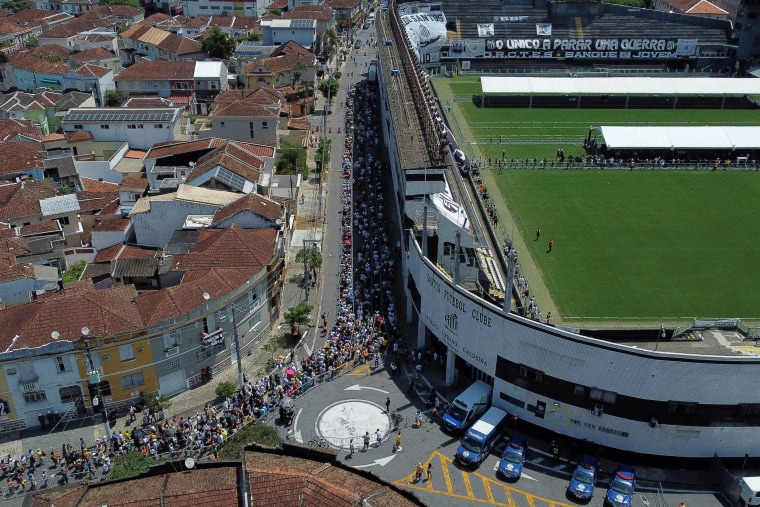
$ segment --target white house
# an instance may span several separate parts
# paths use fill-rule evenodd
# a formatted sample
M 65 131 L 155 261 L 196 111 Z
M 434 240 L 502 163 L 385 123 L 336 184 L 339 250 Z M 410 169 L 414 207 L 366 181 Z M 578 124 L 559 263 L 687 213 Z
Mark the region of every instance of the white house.
M 282 45 L 289 41 L 293 41 L 307 49 L 313 49 L 317 38 L 317 23 L 316 19 L 287 19 L 278 18 L 274 19 L 263 19 L 261 22 L 261 27 L 264 45 Z
M 62 126 L 64 133 L 79 130 L 84 130 L 91 133 L 95 141 L 112 142 L 127 142 L 130 148 L 145 150 L 151 148 L 155 144 L 174 140 L 179 134 L 181 130 L 181 108 L 73 108 L 63 117 Z

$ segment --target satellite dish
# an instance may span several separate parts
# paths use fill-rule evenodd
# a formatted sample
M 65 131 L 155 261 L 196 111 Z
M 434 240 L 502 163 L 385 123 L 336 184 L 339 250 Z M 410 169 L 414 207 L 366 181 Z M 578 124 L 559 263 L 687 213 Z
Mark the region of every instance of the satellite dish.
M 211 297 L 209 293 L 205 292 L 203 294 L 204 301 L 205 299 L 206 301 L 210 300 L 210 296 Z
M 282 225 L 283 222 L 282 219 L 279 218 L 275 220 L 276 225 Z
M 195 464 L 195 462 L 193 458 L 192 457 L 188 457 L 184 462 L 185 466 L 189 469 L 193 469 Z
M 51 334 L 52 339 L 54 340 L 58 340 L 60 337 L 60 333 L 56 331 L 53 331 Z
M 81 328 L 81 332 L 83 336 L 88 336 L 90 332 L 90 330 L 87 326 Z

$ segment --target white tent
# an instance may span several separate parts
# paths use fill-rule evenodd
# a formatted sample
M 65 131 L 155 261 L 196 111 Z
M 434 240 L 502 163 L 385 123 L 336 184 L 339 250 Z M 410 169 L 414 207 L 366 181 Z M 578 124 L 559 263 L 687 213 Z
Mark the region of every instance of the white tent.
M 746 149 L 760 149 L 760 127 L 702 126 L 696 127 L 680 127 L 676 126 L 652 127 L 602 126 L 600 130 L 609 149 Z
M 529 95 L 616 95 L 620 96 L 639 95 L 686 96 L 692 95 L 715 96 L 739 96 L 760 94 L 760 79 L 712 78 L 671 78 L 649 77 L 485 77 L 480 78 L 483 95 L 496 94 L 508 95 L 512 94 Z

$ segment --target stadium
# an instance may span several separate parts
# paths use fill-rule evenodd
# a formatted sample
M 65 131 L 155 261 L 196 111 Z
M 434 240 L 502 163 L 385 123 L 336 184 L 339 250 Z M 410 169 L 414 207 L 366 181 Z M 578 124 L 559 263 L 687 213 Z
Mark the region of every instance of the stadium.
M 760 424 L 760 398 L 750 380 L 760 369 L 757 346 L 757 298 L 752 291 L 757 271 L 752 242 L 758 231 L 748 212 L 757 188 L 755 128 L 760 124 L 753 81 L 719 78 L 697 83 L 693 69 L 722 71 L 730 54 L 730 28 L 723 23 L 588 3 L 509 4 L 490 1 L 487 20 L 453 2 L 389 5 L 377 21 L 378 37 L 386 40 L 376 64 L 390 177 L 397 209 L 394 224 L 407 241 L 403 264 L 408 334 L 416 330 L 418 347 L 445 349 L 447 383 L 482 379 L 494 385 L 494 402 L 538 432 L 594 442 L 633 462 L 645 456 L 698 463 L 716 456 L 730 460 L 756 455 Z M 635 79 L 636 71 L 697 87 L 690 94 L 677 82 L 666 88 L 624 90 L 616 74 Z M 638 140 L 625 146 L 607 146 L 607 138 Z M 685 128 L 707 126 L 718 130 L 696 133 Z M 599 83 L 578 81 L 586 77 L 609 80 Z M 556 82 L 518 82 L 539 77 Z M 636 134 L 614 130 L 635 127 Z M 576 80 L 573 90 L 562 79 Z

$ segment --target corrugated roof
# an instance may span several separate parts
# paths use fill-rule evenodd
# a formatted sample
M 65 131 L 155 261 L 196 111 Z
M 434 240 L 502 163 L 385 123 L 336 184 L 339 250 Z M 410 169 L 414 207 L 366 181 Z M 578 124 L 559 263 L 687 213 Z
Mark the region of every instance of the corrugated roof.
M 40 207 L 43 217 L 80 211 L 80 206 L 76 194 L 66 194 L 68 195 L 57 196 L 40 200 Z

